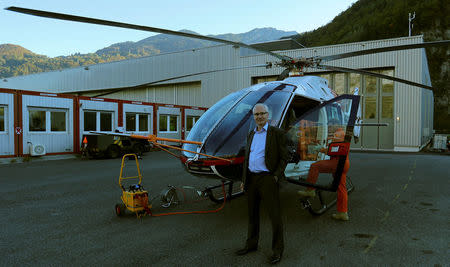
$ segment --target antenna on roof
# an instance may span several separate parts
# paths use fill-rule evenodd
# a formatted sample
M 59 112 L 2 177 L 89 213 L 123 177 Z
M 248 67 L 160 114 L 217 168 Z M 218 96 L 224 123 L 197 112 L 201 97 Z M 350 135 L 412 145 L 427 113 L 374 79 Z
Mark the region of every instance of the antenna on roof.
M 412 21 L 415 17 L 415 11 L 411 17 L 411 13 L 410 12 L 408 16 L 409 16 L 408 20 L 409 18 L 409 36 L 411 36 L 411 31 L 413 27 L 412 23 L 411 23 Z

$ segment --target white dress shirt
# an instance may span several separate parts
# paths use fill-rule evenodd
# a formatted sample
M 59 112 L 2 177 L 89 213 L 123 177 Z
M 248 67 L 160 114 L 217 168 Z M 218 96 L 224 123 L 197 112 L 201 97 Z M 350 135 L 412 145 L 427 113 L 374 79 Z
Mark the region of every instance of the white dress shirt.
M 266 123 L 263 128 L 258 132 L 256 127 L 253 132 L 255 132 L 253 138 L 250 148 L 249 159 L 249 169 L 252 173 L 269 172 L 269 171 L 265 164 L 265 151 L 266 139 L 267 135 L 268 123 Z

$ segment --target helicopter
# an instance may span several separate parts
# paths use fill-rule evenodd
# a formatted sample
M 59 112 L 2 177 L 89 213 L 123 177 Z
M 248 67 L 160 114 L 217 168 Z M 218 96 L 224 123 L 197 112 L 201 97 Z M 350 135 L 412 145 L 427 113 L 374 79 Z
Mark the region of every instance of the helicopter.
M 258 103 L 265 103 L 269 109 L 269 124 L 285 130 L 291 155 L 285 171 L 286 180 L 291 183 L 303 186 L 313 187 L 320 190 L 335 192 L 339 184 L 345 161 L 349 153 L 351 138 L 358 138 L 359 126 L 384 126 L 380 124 L 362 123 L 360 116 L 360 97 L 357 93 L 353 95 L 338 95 L 329 88 L 327 80 L 322 77 L 301 75 L 306 68 L 362 74 L 429 89 L 434 89 L 430 86 L 370 71 L 327 65 L 321 62 L 384 52 L 449 45 L 450 40 L 368 49 L 334 55 L 294 58 L 242 43 L 196 34 L 112 21 L 12 6 L 5 10 L 49 18 L 152 32 L 199 39 L 251 49 L 271 56 L 276 60 L 264 64 L 206 71 L 149 82 L 135 87 L 143 87 L 171 80 L 208 73 L 246 68 L 272 68 L 276 67 L 284 69 L 275 81 L 256 84 L 228 95 L 209 108 L 194 125 L 182 146 L 180 160 L 187 172 L 197 176 L 227 181 L 229 186 L 228 199 L 239 195 L 243 192 L 232 193 L 233 183 L 241 181 L 246 135 L 256 127 L 252 117 L 252 107 Z M 321 175 L 317 183 L 311 184 L 305 180 L 311 165 L 315 162 L 328 159 L 332 155 L 340 158 L 335 174 Z M 331 129 L 337 125 L 345 131 L 344 142 L 330 142 Z M 133 137 L 147 139 L 158 147 L 168 146 L 158 142 L 158 137 L 140 136 Z M 94 96 L 95 98 L 124 89 L 119 89 Z M 328 148 L 328 153 L 320 153 L 320 148 Z M 222 199 L 209 196 L 216 202 Z

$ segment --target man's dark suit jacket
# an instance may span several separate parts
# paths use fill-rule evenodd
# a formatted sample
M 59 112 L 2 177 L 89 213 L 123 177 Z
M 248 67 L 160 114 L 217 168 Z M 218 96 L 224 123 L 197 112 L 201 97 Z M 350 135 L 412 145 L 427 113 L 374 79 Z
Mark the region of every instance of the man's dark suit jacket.
M 267 131 L 265 151 L 265 164 L 271 174 L 280 178 L 284 177 L 284 171 L 287 164 L 288 157 L 288 153 L 286 143 L 286 136 L 283 130 L 269 125 Z M 255 133 L 253 129 L 247 136 L 247 142 L 245 150 L 245 157 L 243 169 L 243 175 L 242 180 L 244 184 L 244 189 L 247 190 L 248 188 L 248 173 L 249 157 L 251 145 Z

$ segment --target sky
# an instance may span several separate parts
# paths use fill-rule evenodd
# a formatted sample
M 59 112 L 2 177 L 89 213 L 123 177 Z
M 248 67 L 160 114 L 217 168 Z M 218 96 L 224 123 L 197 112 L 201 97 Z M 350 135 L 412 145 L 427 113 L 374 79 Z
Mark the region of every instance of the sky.
M 280 30 L 302 32 L 313 30 L 328 23 L 336 16 L 350 7 L 357 0 L 317 0 L 313 1 L 299 0 L 287 0 L 283 1 L 267 0 L 230 0 L 224 1 L 202 0 L 177 0 L 165 1 L 143 0 L 78 0 L 74 1 L 56 0 L 0 0 L 0 44 L 14 44 L 19 45 L 35 53 L 51 57 L 66 56 L 77 53 L 91 53 L 115 43 L 129 41 L 138 41 L 156 34 L 141 31 L 50 19 L 22 14 L 5 10 L 6 7 L 14 6 L 95 18 L 148 26 L 178 31 L 188 29 L 203 35 L 232 33 L 236 34 L 247 32 L 255 28 L 272 27 Z

